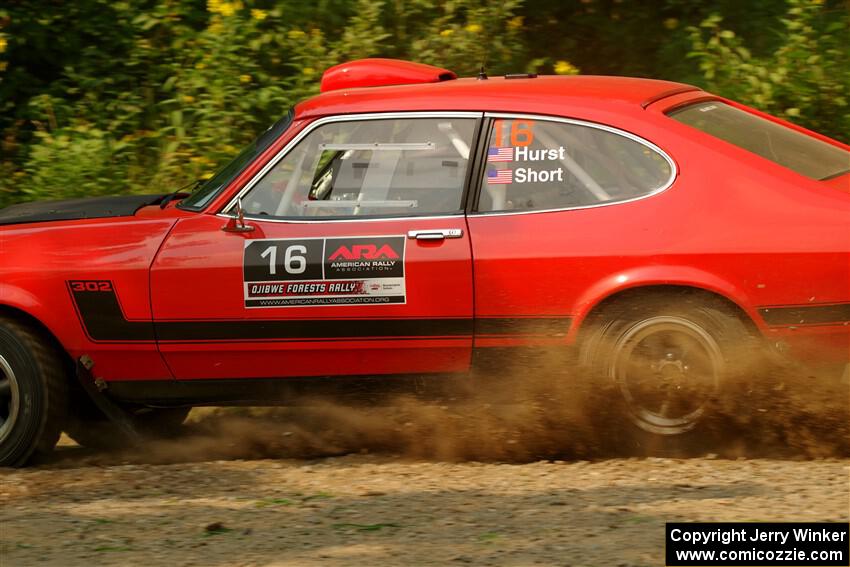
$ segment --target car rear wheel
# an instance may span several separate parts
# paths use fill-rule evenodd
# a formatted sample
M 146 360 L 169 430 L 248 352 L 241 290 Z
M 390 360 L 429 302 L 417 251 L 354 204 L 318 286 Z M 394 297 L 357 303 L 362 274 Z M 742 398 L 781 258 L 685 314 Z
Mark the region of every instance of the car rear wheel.
M 60 354 L 50 341 L 35 329 L 15 319 L 0 316 L 0 466 L 21 466 L 32 460 L 50 454 L 58 440 L 66 413 L 67 395 L 67 381 Z
M 699 428 L 732 380 L 746 373 L 752 360 L 756 342 L 744 323 L 719 303 L 652 298 L 648 301 L 630 301 L 608 307 L 585 345 L 584 359 L 597 379 L 601 379 L 612 388 L 621 415 L 630 426 L 631 437 L 640 445 L 653 450 L 679 449 L 683 438 L 699 438 Z

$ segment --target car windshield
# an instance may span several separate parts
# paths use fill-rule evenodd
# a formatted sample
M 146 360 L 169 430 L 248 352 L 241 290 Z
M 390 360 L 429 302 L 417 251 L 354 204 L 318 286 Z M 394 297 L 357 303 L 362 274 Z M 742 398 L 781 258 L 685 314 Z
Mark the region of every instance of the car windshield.
M 850 172 L 850 152 L 806 134 L 718 101 L 696 103 L 668 113 L 671 118 L 756 154 L 805 176 L 818 180 L 825 180 Z
M 199 187 L 195 192 L 178 204 L 180 208 L 192 210 L 199 210 L 204 207 L 223 189 L 249 164 L 272 144 L 286 129 L 292 121 L 293 113 L 290 109 L 288 114 L 276 122 L 257 137 L 254 141 L 244 148 L 240 154 Z

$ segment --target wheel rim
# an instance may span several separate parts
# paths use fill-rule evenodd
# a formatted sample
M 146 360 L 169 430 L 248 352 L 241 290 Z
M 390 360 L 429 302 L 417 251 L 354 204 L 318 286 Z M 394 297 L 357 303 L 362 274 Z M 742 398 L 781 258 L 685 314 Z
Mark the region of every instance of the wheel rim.
M 17 418 L 19 407 L 19 392 L 17 380 L 14 372 L 6 359 L 0 354 L 0 444 L 2 444 L 10 434 Z
M 619 387 L 632 421 L 640 428 L 656 434 L 675 435 L 687 432 L 695 426 L 704 413 L 706 405 L 717 393 L 725 365 L 720 347 L 715 339 L 703 328 L 690 320 L 678 317 L 663 316 L 646 319 L 630 327 L 616 343 L 609 372 Z

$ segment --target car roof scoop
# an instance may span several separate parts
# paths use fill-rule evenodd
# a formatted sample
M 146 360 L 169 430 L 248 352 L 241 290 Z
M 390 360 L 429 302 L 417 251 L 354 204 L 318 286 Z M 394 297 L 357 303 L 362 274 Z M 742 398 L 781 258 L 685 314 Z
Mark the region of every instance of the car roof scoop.
M 456 79 L 457 75 L 449 70 L 430 65 L 393 59 L 379 58 L 367 58 L 344 63 L 328 68 L 323 74 L 320 87 L 321 92 L 327 92 L 341 89 L 367 87 L 416 84 L 441 82 Z

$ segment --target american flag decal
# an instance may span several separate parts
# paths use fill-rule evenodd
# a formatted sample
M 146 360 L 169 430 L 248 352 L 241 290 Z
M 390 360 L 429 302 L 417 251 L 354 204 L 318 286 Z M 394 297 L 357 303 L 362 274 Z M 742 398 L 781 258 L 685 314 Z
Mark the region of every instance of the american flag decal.
M 489 147 L 488 151 L 487 162 L 508 162 L 513 160 L 513 147 Z
M 487 176 L 487 184 L 508 184 L 512 183 L 513 171 L 509 169 L 502 169 L 500 170 L 489 170 Z

